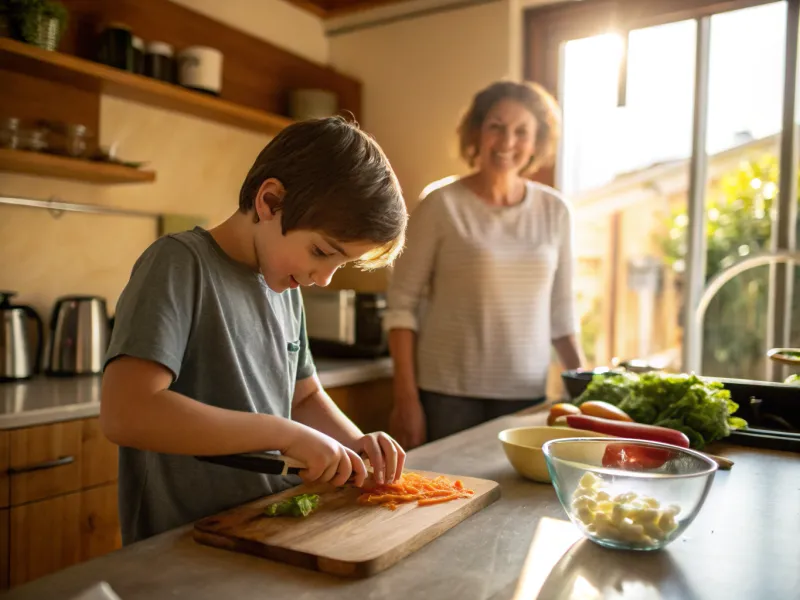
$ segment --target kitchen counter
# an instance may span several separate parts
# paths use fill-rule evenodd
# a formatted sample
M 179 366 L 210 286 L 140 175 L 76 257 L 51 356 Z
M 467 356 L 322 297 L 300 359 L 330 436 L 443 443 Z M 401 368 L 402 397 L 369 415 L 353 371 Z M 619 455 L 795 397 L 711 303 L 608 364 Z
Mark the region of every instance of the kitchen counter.
M 501 484 L 502 497 L 386 571 L 368 579 L 352 581 L 195 543 L 188 525 L 17 588 L 8 595 L 9 600 L 66 600 L 100 581 L 107 581 L 122 600 L 297 598 L 335 600 L 369 599 L 404 600 L 424 598 L 469 600 L 634 598 L 639 599 L 724 600 L 781 599 L 796 598 L 800 583 L 800 461 L 796 454 L 720 445 L 712 450 L 735 460 L 733 470 L 718 472 L 704 508 L 684 535 L 661 552 L 641 553 L 607 550 L 585 541 L 564 548 L 564 536 L 575 535 L 551 487 L 520 478 L 506 460 L 496 435 L 504 428 L 545 423 L 545 409 L 530 414 L 502 418 L 409 452 L 409 467 L 494 480 Z M 515 594 L 525 567 L 525 595 Z
M 39 376 L 23 382 L 0 382 L 0 430 L 32 426 L 90 417 L 99 415 L 101 376 L 54 377 Z M 361 383 L 377 379 L 391 377 L 393 372 L 391 358 L 384 358 L 375 360 L 355 359 L 320 359 L 315 360 L 319 377 L 324 387 L 331 388 Z

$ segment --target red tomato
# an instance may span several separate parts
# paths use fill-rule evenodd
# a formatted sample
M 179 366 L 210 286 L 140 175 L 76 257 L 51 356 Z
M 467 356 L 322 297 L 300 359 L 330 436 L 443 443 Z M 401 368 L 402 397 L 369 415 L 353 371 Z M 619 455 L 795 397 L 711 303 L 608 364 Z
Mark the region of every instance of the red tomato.
M 637 471 L 655 469 L 659 468 L 674 456 L 673 452 L 667 449 L 619 444 L 609 444 L 606 448 L 602 461 L 603 466 L 611 468 L 620 468 L 626 470 L 633 470 Z

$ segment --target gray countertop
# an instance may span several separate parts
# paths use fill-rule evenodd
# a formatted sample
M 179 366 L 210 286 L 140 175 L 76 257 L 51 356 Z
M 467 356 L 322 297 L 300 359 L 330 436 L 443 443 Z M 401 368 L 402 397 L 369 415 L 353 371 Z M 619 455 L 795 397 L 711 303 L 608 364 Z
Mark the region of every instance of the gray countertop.
M 99 415 L 101 376 L 52 377 L 41 376 L 21 382 L 0 382 L 0 430 L 32 426 L 95 416 Z M 391 377 L 393 372 L 391 358 L 383 358 L 375 360 L 357 359 L 321 359 L 315 359 L 319 377 L 324 387 L 329 388 L 355 384 L 381 378 Z
M 122 600 L 301 598 L 305 600 L 405 600 L 423 598 L 474 600 L 613 598 L 687 600 L 795 599 L 800 588 L 800 459 L 794 454 L 718 445 L 712 451 L 735 459 L 733 470 L 718 472 L 706 503 L 695 521 L 682 536 L 660 553 L 636 553 L 603 549 L 585 540 L 574 543 L 576 530 L 568 522 L 552 487 L 520 478 L 507 463 L 496 433 L 507 427 L 544 423 L 545 411 L 529 415 L 505 417 L 409 452 L 409 467 L 499 481 L 502 497 L 383 573 L 364 580 L 347 580 L 229 551 L 199 545 L 192 540 L 188 525 L 12 590 L 9 600 L 68 599 L 100 581 L 107 581 Z M 520 585 L 525 585 L 525 594 L 514 594 Z

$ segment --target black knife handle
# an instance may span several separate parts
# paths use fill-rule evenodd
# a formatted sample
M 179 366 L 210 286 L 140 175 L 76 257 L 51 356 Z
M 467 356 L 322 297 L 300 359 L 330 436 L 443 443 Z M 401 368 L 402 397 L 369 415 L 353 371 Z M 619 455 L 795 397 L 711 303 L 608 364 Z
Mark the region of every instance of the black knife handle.
M 241 454 L 206 456 L 196 456 L 197 459 L 202 461 L 238 469 L 265 474 L 280 475 L 297 475 L 301 469 L 292 466 L 286 467 L 284 462 L 280 459 L 272 458 L 268 453 L 245 453 Z

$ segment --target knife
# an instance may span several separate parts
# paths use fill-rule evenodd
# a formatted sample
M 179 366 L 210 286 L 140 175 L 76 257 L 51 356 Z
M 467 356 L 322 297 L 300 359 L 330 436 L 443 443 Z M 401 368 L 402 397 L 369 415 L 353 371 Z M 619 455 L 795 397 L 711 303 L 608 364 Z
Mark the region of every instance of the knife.
M 201 461 L 264 474 L 275 475 L 297 475 L 301 469 L 305 468 L 304 464 L 297 460 L 275 452 L 250 452 L 224 455 L 210 455 L 196 456 L 195 458 Z
M 299 471 L 306 468 L 304 464 L 297 460 L 275 452 L 252 452 L 224 455 L 208 455 L 194 456 L 198 460 L 233 468 L 271 475 L 298 475 Z M 373 470 L 368 458 L 362 455 L 367 469 L 367 480 L 373 477 Z M 349 481 L 353 480 L 354 475 Z

